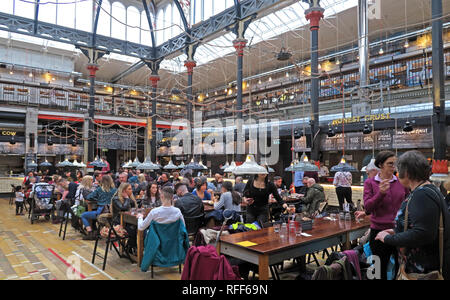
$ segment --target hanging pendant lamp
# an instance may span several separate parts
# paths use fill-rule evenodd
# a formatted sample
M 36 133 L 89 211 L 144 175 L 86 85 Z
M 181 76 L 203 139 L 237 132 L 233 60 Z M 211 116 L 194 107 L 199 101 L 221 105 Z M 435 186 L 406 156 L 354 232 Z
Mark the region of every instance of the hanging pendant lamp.
M 225 170 L 224 168 L 224 173 L 233 173 L 233 172 L 237 166 L 236 165 L 235 161 L 233 160 L 229 166 L 229 168 L 228 166 Z
M 140 163 L 136 168 L 140 170 L 159 170 L 160 168 L 159 166 L 153 163 L 149 157 L 146 157 L 143 163 Z
M 58 165 L 61 167 L 73 167 L 74 165 L 66 158 L 66 159 Z
M 293 170 L 296 171 L 318 172 L 319 170 L 319 168 L 315 165 L 313 163 L 309 162 L 307 155 L 304 153 L 303 153 L 299 162 L 293 166 Z
M 233 174 L 238 175 L 243 175 L 262 174 L 268 174 L 268 172 L 266 168 L 261 166 L 256 163 L 253 155 L 247 155 L 246 161 L 241 165 L 236 167 L 234 171 L 233 170 Z
M 184 162 L 181 162 L 181 164 L 177 166 L 177 169 L 184 169 L 185 167 L 185 166 Z
M 165 170 L 173 170 L 178 168 L 177 166 L 173 164 L 172 160 L 170 160 L 168 164 L 165 166 L 164 167 Z
M 48 159 L 46 159 L 38 165 L 41 167 L 51 167 L 52 165 L 51 163 L 46 160 Z
M 228 161 L 224 164 L 226 165 L 224 165 L 219 169 L 224 170 L 230 166 L 230 163 L 229 165 Z
M 345 158 L 343 156 L 339 164 L 335 166 L 334 166 L 329 170 L 332 172 L 358 172 L 358 170 L 346 162 Z
M 33 160 L 32 162 L 28 164 L 28 167 L 33 168 L 39 167 L 38 166 L 38 164 Z

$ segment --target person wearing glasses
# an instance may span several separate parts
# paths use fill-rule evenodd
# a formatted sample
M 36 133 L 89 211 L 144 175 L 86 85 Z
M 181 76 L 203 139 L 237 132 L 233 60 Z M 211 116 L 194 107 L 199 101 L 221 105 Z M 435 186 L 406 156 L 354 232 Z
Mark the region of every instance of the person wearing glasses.
M 395 247 L 385 244 L 380 241 L 375 239 L 378 233 L 385 230 L 394 229 L 396 216 L 403 202 L 406 198 L 409 192 L 400 182 L 394 174 L 397 159 L 395 153 L 388 151 L 383 151 L 378 153 L 375 159 L 375 165 L 380 171 L 375 177 L 367 179 L 364 184 L 364 201 L 365 211 L 355 212 L 356 219 L 370 213 L 371 218 L 370 233 L 370 247 L 373 255 L 377 255 L 381 261 L 381 279 L 387 280 L 387 267 L 392 254 L 396 255 L 396 251 Z

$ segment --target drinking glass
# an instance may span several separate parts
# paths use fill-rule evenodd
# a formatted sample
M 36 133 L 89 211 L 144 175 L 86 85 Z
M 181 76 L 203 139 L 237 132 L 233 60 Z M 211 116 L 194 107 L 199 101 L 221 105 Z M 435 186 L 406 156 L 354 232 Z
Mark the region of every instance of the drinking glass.
M 287 235 L 287 227 L 286 223 L 282 223 L 281 226 L 280 233 L 280 237 L 283 237 L 281 238 L 285 237 L 286 233 Z
M 350 213 L 346 213 L 345 216 L 345 221 L 351 221 L 351 214 Z
M 279 233 L 280 231 L 281 224 L 280 223 L 276 223 L 272 226 L 274 227 L 274 231 L 275 233 Z
M 302 225 L 300 221 L 297 228 L 295 228 L 295 232 L 296 236 L 301 236 L 302 232 Z

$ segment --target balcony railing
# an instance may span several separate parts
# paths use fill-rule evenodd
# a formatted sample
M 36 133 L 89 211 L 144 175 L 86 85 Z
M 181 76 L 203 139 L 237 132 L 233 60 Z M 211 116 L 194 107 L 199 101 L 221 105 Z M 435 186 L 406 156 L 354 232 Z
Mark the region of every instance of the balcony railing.
M 43 109 L 54 109 L 60 111 L 66 111 L 80 113 L 84 113 L 88 111 L 89 103 L 89 94 L 85 92 L 79 92 L 62 89 L 55 89 L 7 83 L 0 83 L 0 104 L 20 105 L 29 106 L 36 106 Z M 95 106 L 96 114 L 130 117 L 142 117 L 151 116 L 151 100 L 123 97 L 114 97 L 110 95 L 95 95 Z M 186 114 L 184 108 L 177 107 L 178 104 L 157 104 L 157 114 L 166 119 L 170 119 L 183 118 Z

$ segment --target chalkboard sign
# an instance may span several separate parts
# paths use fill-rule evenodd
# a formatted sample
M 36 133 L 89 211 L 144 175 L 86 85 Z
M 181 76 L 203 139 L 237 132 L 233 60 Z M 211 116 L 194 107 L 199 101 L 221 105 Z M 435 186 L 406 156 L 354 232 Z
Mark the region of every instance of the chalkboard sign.
M 344 142 L 346 150 L 370 150 L 374 147 L 376 150 L 399 149 L 406 149 L 429 148 L 433 148 L 431 128 L 423 127 L 414 129 L 411 133 L 403 132 L 402 129 L 398 129 L 396 133 L 394 129 L 390 129 L 379 131 L 375 131 L 369 135 L 365 135 L 361 132 L 351 132 L 345 133 L 344 140 L 342 138 L 342 133 L 330 138 L 323 134 L 321 138 L 321 151 L 335 151 L 342 150 Z

